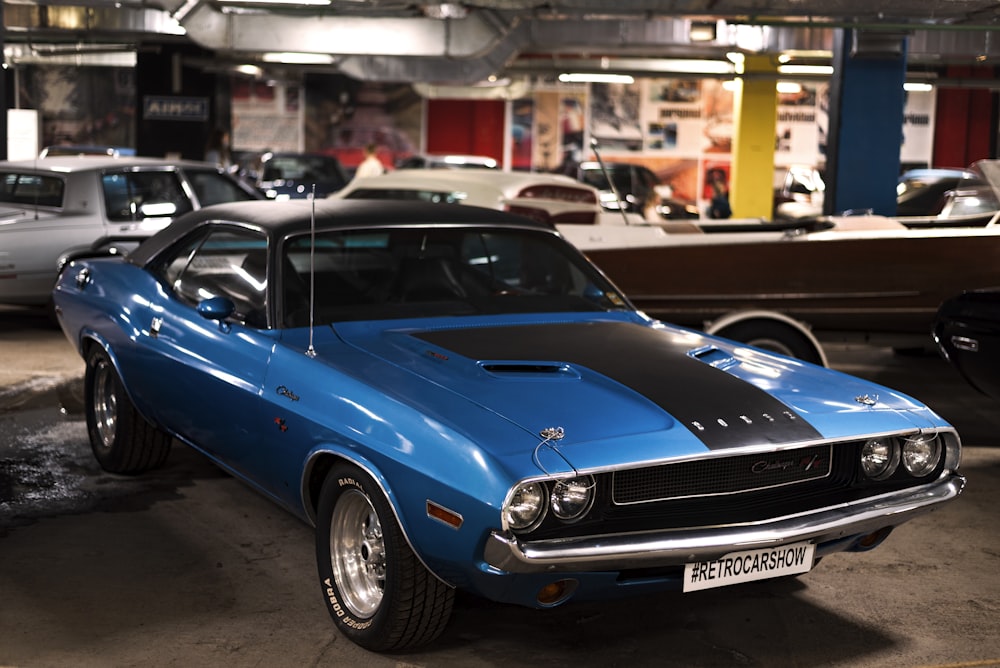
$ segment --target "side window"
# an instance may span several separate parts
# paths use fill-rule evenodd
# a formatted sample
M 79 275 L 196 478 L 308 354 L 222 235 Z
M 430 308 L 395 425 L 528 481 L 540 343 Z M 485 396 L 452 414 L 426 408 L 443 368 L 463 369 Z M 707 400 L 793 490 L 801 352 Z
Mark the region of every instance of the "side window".
M 132 221 L 152 217 L 174 217 L 192 210 L 193 206 L 182 185 L 178 174 L 173 171 L 129 171 L 105 173 L 102 178 L 106 210 L 110 221 Z
M 235 304 L 234 319 L 256 328 L 265 328 L 267 324 L 267 246 L 265 236 L 250 231 L 220 228 L 182 244 L 160 262 L 154 271 L 181 301 L 193 306 L 208 298 L 225 296 Z
M 64 184 L 61 178 L 29 174 L 5 173 L 0 181 L 0 201 L 21 204 L 52 207 L 62 207 Z
M 216 171 L 202 170 L 186 170 L 186 174 L 200 205 L 205 206 L 221 203 L 254 199 L 252 195 L 230 179 Z

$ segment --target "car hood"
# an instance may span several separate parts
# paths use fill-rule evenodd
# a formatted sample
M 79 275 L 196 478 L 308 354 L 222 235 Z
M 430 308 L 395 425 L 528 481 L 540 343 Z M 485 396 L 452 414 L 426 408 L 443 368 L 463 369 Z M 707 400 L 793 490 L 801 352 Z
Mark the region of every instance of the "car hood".
M 547 449 L 579 470 L 729 449 L 794 444 L 930 426 L 935 416 L 910 398 L 866 381 L 687 330 L 638 321 L 625 315 L 620 319 L 558 319 L 516 323 L 479 320 L 474 325 L 446 319 L 433 326 L 387 328 L 364 323 L 340 323 L 335 330 L 344 341 L 447 390 L 454 399 L 441 412 L 461 421 L 464 402 L 471 402 L 531 433 L 536 456 L 538 443 L 548 438 Z M 540 464 L 547 471 L 564 467 Z

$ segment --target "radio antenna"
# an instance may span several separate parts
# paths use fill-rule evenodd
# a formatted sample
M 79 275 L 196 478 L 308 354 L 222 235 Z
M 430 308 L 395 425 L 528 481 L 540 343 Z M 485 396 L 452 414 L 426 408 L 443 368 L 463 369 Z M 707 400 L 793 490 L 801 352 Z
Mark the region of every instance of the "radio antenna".
M 618 205 L 619 210 L 626 225 L 630 224 L 628 219 L 623 201 L 613 180 L 610 172 L 606 166 L 598 150 L 598 141 L 592 137 L 591 142 L 591 147 L 596 157 L 601 170 L 607 181 Z
M 311 358 L 316 358 L 316 353 L 313 342 L 314 334 L 314 317 L 315 295 L 315 229 L 316 225 L 315 212 L 315 193 L 316 187 L 313 183 L 310 199 L 311 203 L 310 228 L 310 259 L 309 282 L 309 342 L 306 355 Z

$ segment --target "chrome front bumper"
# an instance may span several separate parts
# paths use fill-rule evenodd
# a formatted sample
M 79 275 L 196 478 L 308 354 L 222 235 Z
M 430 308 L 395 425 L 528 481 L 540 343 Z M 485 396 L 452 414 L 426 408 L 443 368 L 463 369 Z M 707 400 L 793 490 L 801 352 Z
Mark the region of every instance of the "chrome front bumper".
M 928 485 L 896 492 L 814 512 L 748 525 L 603 535 L 540 541 L 521 541 L 513 534 L 493 531 L 485 546 L 484 559 L 493 568 L 512 573 L 540 573 L 578 571 L 608 571 L 667 566 L 717 559 L 728 553 L 806 541 L 819 545 L 856 536 L 862 536 L 887 527 L 894 527 L 920 514 L 933 510 L 938 504 L 957 497 L 965 487 L 965 477 L 953 473 Z

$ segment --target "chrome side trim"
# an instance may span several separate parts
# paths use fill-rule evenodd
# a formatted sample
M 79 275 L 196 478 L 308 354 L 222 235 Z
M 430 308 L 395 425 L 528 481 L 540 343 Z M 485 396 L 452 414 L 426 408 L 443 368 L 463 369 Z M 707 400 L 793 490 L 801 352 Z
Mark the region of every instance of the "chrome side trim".
M 956 498 L 965 487 L 965 477 L 953 473 L 930 484 L 914 489 L 904 490 L 810 513 L 777 519 L 756 524 L 627 534 L 614 534 L 542 541 L 522 541 L 509 532 L 494 531 L 488 539 L 484 551 L 484 560 L 492 567 L 511 573 L 526 573 L 609 570 L 680 565 L 691 562 L 717 559 L 732 551 L 771 547 L 803 541 L 819 544 L 866 534 L 882 528 L 896 526 L 920 514 L 931 511 L 938 504 Z

